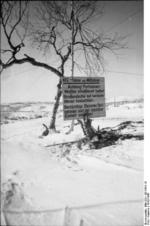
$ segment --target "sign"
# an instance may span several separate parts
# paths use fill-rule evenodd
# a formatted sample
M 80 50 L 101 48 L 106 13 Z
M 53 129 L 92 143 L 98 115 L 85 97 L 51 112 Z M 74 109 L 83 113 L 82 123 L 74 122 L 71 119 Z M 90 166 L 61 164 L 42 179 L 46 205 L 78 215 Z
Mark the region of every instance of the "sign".
M 104 77 L 89 77 L 76 77 L 72 78 L 70 77 L 67 77 L 63 78 L 63 106 L 64 120 L 69 120 L 83 118 L 83 116 L 86 112 L 90 118 L 102 117 L 106 115 L 105 112 L 105 88 Z

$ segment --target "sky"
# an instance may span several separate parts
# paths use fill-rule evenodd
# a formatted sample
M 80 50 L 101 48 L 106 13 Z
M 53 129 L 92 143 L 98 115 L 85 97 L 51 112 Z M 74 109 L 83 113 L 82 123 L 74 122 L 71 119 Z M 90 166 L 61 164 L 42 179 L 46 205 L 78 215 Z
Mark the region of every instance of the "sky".
M 104 15 L 99 19 L 94 20 L 91 25 L 96 32 L 103 32 L 109 35 L 117 33 L 121 35 L 128 35 L 127 41 L 128 43 L 128 48 L 119 52 L 117 56 L 106 53 L 105 56 L 105 73 L 96 76 L 105 76 L 105 87 L 106 99 L 117 98 L 121 96 L 134 98 L 143 96 L 143 9 L 141 1 L 104 1 Z M 28 64 L 18 66 L 14 66 L 4 71 L 1 75 L 1 103 L 9 102 L 32 101 L 54 101 L 56 93 L 56 87 L 58 80 L 57 76 L 46 70 Z M 32 56 L 39 56 L 38 50 L 27 49 Z M 42 61 L 48 62 L 49 58 L 49 55 L 41 56 Z M 68 67 L 67 72 L 67 76 L 71 75 Z M 75 76 L 80 76 L 80 74 L 75 74 Z

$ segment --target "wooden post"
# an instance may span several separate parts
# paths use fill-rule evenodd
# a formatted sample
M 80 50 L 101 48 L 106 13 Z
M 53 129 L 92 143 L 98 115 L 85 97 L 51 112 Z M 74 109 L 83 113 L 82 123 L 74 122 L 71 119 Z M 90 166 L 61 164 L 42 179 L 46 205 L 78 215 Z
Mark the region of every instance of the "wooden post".
M 72 10 L 71 15 L 72 29 L 72 43 L 71 48 L 72 62 L 72 69 L 71 72 L 72 70 L 71 76 L 73 79 L 74 75 L 74 40 L 75 42 L 74 37 L 74 3 L 72 0 Z
M 74 4 L 73 0 L 72 1 L 72 10 L 71 15 L 72 29 L 72 38 L 71 51 L 72 61 L 71 76 L 73 80 L 74 74 L 74 40 L 75 42 L 74 37 Z M 69 134 L 74 130 L 74 118 L 71 123 L 71 125 L 69 131 L 66 133 Z
M 8 224 L 7 218 L 5 212 L 1 211 L 1 225 L 5 226 L 9 225 Z M 7 221 L 7 225 L 6 223 Z
M 66 207 L 65 210 L 64 217 L 64 221 L 63 226 L 71 226 L 70 223 L 70 215 L 71 211 L 69 207 Z
M 82 218 L 80 221 L 80 225 L 78 226 L 84 226 L 84 222 Z

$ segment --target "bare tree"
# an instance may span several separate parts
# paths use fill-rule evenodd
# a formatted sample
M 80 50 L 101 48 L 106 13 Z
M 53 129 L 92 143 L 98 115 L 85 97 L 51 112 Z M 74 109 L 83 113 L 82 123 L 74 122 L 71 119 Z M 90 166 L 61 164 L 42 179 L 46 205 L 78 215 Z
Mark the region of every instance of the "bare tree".
M 15 64 L 31 63 L 32 65 L 42 67 L 51 71 L 56 74 L 60 77 L 62 76 L 60 72 L 58 70 L 51 66 L 42 62 L 38 62 L 37 60 L 30 56 L 29 56 L 23 52 L 23 56 L 20 56 L 23 47 L 25 47 L 24 41 L 27 35 L 28 25 L 28 19 L 29 13 L 28 8 L 29 2 L 27 1 L 1 1 L 1 11 L 0 15 L 2 31 L 2 35 L 4 36 L 3 40 L 7 42 L 3 48 L 1 48 L 1 53 L 2 59 L 0 59 L 1 70 L 8 68 Z M 23 27 L 23 31 L 19 32 Z
M 125 41 L 125 37 L 121 37 L 116 34 L 112 37 L 105 35 L 102 33 L 96 33 L 91 25 L 92 21 L 97 17 L 103 16 L 103 8 L 98 1 L 43 1 L 39 2 L 33 1 L 30 5 L 32 12 L 31 20 L 29 20 L 28 3 L 23 1 L 18 2 L 16 1 L 2 1 L 2 9 L 1 18 L 3 30 L 8 43 L 9 49 L 3 49 L 2 52 L 4 56 L 8 51 L 10 54 L 6 62 L 1 60 L 0 63 L 3 69 L 10 67 L 14 64 L 31 63 L 32 65 L 42 67 L 56 74 L 59 78 L 59 82 L 57 86 L 57 92 L 51 120 L 49 128 L 55 130 L 55 126 L 56 116 L 62 92 L 62 78 L 67 75 L 68 67 L 71 67 L 71 63 L 72 45 L 76 56 L 74 59 L 74 63 L 77 69 L 87 74 L 87 76 L 96 74 L 104 70 L 103 57 L 103 53 L 107 50 L 114 53 L 118 50 L 125 48 L 126 44 Z M 25 45 L 23 41 L 26 37 L 27 31 L 33 46 L 38 47 L 43 53 L 47 53 L 51 56 L 49 65 L 48 63 L 40 62 L 31 56 L 25 54 L 19 58 L 17 56 Z M 13 35 L 19 36 L 17 45 L 13 45 Z M 24 35 L 22 38 L 19 32 L 20 26 L 24 31 Z M 51 59 L 56 58 L 56 63 L 54 66 Z M 13 10 L 16 10 L 16 15 L 13 14 Z M 12 22 L 11 17 L 16 18 Z

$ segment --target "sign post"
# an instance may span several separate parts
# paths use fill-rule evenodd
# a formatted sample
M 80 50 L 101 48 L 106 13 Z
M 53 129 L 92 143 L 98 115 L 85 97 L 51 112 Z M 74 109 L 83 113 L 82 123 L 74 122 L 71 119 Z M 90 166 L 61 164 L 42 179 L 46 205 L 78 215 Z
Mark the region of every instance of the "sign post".
M 90 118 L 103 117 L 106 115 L 105 110 L 105 82 L 104 77 L 90 77 L 92 78 L 86 77 L 74 77 L 72 78 L 68 77 L 64 77 L 63 80 L 63 106 L 64 120 L 70 120 L 83 118 L 83 114 L 87 114 Z

